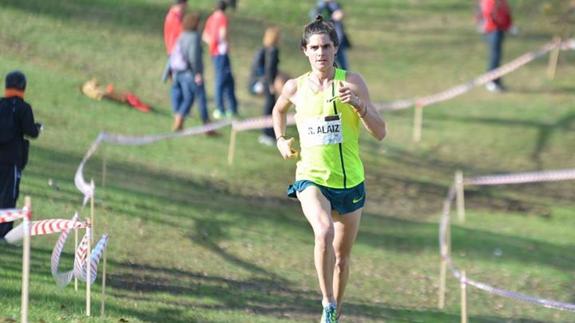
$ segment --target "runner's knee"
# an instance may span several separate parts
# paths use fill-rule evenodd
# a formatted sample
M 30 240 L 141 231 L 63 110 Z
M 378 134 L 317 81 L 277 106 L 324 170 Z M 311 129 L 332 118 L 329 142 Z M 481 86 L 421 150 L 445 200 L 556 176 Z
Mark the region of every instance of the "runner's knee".
M 337 269 L 342 272 L 346 270 L 349 268 L 350 260 L 349 254 L 344 256 L 336 252 L 336 264 L 335 264 Z
M 323 246 L 324 248 L 332 244 L 334 237 L 334 230 L 333 225 L 329 224 L 331 223 L 328 223 L 324 224 L 320 224 L 318 228 L 315 231 L 315 239 L 316 245 Z

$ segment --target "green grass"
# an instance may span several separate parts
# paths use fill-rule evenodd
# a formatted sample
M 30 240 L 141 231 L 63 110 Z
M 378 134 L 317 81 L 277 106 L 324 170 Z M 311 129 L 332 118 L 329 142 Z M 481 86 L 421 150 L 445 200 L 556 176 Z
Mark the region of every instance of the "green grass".
M 84 290 L 58 289 L 50 276 L 49 259 L 56 235 L 33 239 L 30 312 L 31 322 L 312 322 L 318 319 L 320 298 L 312 259 L 313 235 L 296 201 L 285 198 L 285 188 L 293 178 L 296 163 L 283 161 L 275 149 L 258 145 L 256 130 L 239 134 L 234 167 L 227 166 L 229 128 L 216 138 L 200 136 L 161 142 L 141 147 L 103 145 L 85 167 L 85 177 L 96 181 L 96 233 L 109 232 L 107 317 L 99 318 L 100 282 L 94 287 L 93 318 L 84 318 Z M 556 80 L 545 79 L 547 59 L 540 59 L 505 77 L 510 92 L 495 96 L 480 88 L 448 102 L 425 108 L 422 143 L 411 143 L 413 110 L 385 113 L 390 133 L 382 144 L 363 134 L 361 151 L 366 168 L 368 201 L 353 256 L 352 277 L 346 293 L 344 322 L 459 322 L 459 294 L 457 281 L 449 276 L 446 310 L 436 310 L 439 268 L 437 219 L 455 170 L 463 169 L 465 176 L 574 167 L 575 163 L 575 110 L 573 106 L 573 52 L 562 53 Z M 34 144 L 21 187 L 22 195 L 31 195 L 36 218 L 68 218 L 78 209 L 86 217 L 90 212 L 80 209 L 82 196 L 72 184 L 75 170 L 99 131 L 136 135 L 160 133 L 170 130 L 169 85 L 159 81 L 165 58 L 161 31 L 167 0 L 94 0 L 28 1 L 0 0 L 0 75 L 19 67 L 29 76 L 27 98 L 46 130 Z M 467 220 L 464 225 L 453 222 L 453 258 L 473 278 L 504 288 L 571 303 L 575 302 L 574 209 L 575 185 L 571 182 L 472 188 L 466 191 Z M 363 73 L 375 102 L 429 95 L 473 78 L 484 71 L 486 47 L 474 28 L 472 3 L 453 0 L 359 0 L 344 3 L 354 49 L 349 52 L 352 69 Z M 281 68 L 296 76 L 309 68 L 297 45 L 309 6 L 305 1 L 241 0 L 239 10 L 232 14 L 232 62 L 243 116 L 259 116 L 263 102 L 244 91 L 252 56 L 266 25 L 277 23 L 282 27 Z M 474 322 L 571 322 L 575 314 L 538 307 L 469 289 L 470 320 Z M 542 45 L 551 39 L 553 28 L 542 14 L 543 2 L 511 0 L 520 34 L 505 41 L 506 61 Z M 2 246 L 0 263 L 0 322 L 19 318 L 21 248 Z M 90 100 L 79 93 L 78 86 L 91 77 L 135 93 L 155 107 L 155 113 L 144 114 L 110 102 Z M 66 245 L 61 271 L 71 267 L 73 247 Z M 204 16 L 209 12 L 212 1 L 190 1 Z M 206 56 L 208 95 L 212 96 L 212 66 Z M 187 125 L 199 125 L 196 106 Z M 102 161 L 107 160 L 106 186 L 102 185 Z M 59 189 L 47 185 L 51 178 Z

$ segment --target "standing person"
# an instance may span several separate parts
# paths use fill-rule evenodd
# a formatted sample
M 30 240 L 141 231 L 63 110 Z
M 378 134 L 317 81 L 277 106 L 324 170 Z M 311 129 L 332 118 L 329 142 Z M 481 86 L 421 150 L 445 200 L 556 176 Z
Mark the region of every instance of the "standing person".
M 235 11 L 236 9 L 238 0 L 226 0 L 227 5 L 229 5 L 232 10 Z
M 500 65 L 502 54 L 502 50 L 505 34 L 512 26 L 512 18 L 510 8 L 506 0 L 480 0 L 481 16 L 482 30 L 485 34 L 489 49 L 489 54 L 487 70 L 490 71 L 499 67 Z M 499 78 L 486 84 L 486 89 L 492 92 L 501 92 L 505 90 L 505 88 Z
M 221 0 L 216 3 L 215 11 L 207 18 L 202 38 L 208 45 L 210 54 L 212 58 L 215 70 L 215 99 L 216 109 L 213 114 L 214 119 L 220 119 L 225 116 L 230 118 L 238 116 L 237 101 L 235 93 L 235 84 L 232 72 L 230 60 L 228 55 L 229 51 L 228 28 L 228 19 L 225 14 L 226 6 L 226 2 Z M 227 112 L 224 103 L 224 96 L 230 109 Z
M 272 112 L 276 98 L 275 80 L 278 75 L 279 55 L 279 50 L 278 45 L 280 37 L 280 29 L 275 26 L 266 28 L 262 42 L 263 46 L 258 52 L 256 56 L 257 57 L 256 64 L 263 67 L 263 74 L 261 78 L 262 90 L 264 97 L 264 102 L 263 115 L 270 116 Z M 264 128 L 263 133 L 259 136 L 258 141 L 263 144 L 273 146 L 275 143 L 275 134 L 273 128 Z
M 288 188 L 288 196 L 299 198 L 304 215 L 312 227 L 315 239 L 314 260 L 322 296 L 323 313 L 321 322 L 336 322 L 342 307 L 342 300 L 349 275 L 350 253 L 358 231 L 363 206 L 365 202 L 364 171 L 359 155 L 359 133 L 361 124 L 379 141 L 386 136 L 386 125 L 371 102 L 367 86 L 361 75 L 336 68 L 334 62 L 338 49 L 339 41 L 331 23 L 326 22 L 319 16 L 305 27 L 300 47 L 308 60 L 312 70 L 294 79 L 290 79 L 285 85 L 273 109 L 273 117 L 278 149 L 284 159 L 297 158 L 298 152 L 293 148 L 294 138 L 285 138 L 287 113 L 292 103 L 296 110 L 295 117 L 301 149 L 301 159 L 297 162 L 296 181 Z
M 163 32 L 165 49 L 168 56 L 170 55 L 179 36 L 183 29 L 182 23 L 185 12 L 187 8 L 187 0 L 175 0 L 175 4 L 171 5 L 165 17 L 164 24 L 164 30 Z M 166 65 L 162 74 L 162 79 L 165 83 L 170 77 L 169 60 Z
M 183 30 L 182 22 L 187 8 L 187 0 L 176 0 L 174 4 L 170 7 L 166 15 L 164 23 L 164 42 L 167 54 L 170 55 L 180 34 Z
M 41 126 L 40 124 L 35 123 L 33 112 L 31 106 L 23 100 L 27 84 L 25 75 L 19 71 L 14 71 L 7 74 L 5 80 L 5 93 L 4 97 L 0 99 L 0 209 L 4 209 L 15 208 L 19 193 L 19 187 L 22 172 L 26 165 L 28 159 L 29 143 L 23 136 L 34 138 L 38 137 Z M 0 224 L 0 240 L 13 228 L 13 222 L 8 222 Z
M 209 123 L 203 73 L 202 49 L 201 38 L 198 31 L 200 21 L 200 17 L 197 12 L 186 14 L 183 20 L 183 31 L 178 39 L 170 56 L 170 68 L 172 75 L 173 81 L 171 89 L 171 97 L 174 116 L 173 131 L 179 131 L 183 129 L 185 119 L 188 115 L 195 98 L 197 96 L 201 119 L 204 124 Z
M 344 16 L 344 12 L 339 3 L 333 0 L 318 0 L 315 7 L 310 14 L 310 18 L 314 20 L 317 15 L 322 15 L 324 19 L 331 21 L 334 25 L 337 35 L 339 43 L 339 47 L 336 56 L 336 62 L 341 69 L 347 70 L 349 67 L 347 56 L 347 50 L 352 47 L 345 31 L 343 22 Z

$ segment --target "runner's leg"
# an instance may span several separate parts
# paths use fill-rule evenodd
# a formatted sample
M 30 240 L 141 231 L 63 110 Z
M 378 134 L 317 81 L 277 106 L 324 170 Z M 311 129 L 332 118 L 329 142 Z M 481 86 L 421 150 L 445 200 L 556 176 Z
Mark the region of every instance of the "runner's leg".
M 301 204 L 303 212 L 314 232 L 315 241 L 314 254 L 314 261 L 323 298 L 321 303 L 325 306 L 329 303 L 335 303 L 333 291 L 333 277 L 335 262 L 335 256 L 333 247 L 334 235 L 334 227 L 331 215 L 331 207 L 327 198 L 323 195 L 318 187 L 312 185 L 308 187 L 303 191 L 298 193 L 298 198 Z
M 332 215 L 334 223 L 334 237 L 333 244 L 336 258 L 333 281 L 333 288 L 337 304 L 337 312 L 339 316 L 341 313 L 342 300 L 349 276 L 350 269 L 350 254 L 357 235 L 363 208 L 351 212 L 341 216 L 336 212 L 332 212 Z

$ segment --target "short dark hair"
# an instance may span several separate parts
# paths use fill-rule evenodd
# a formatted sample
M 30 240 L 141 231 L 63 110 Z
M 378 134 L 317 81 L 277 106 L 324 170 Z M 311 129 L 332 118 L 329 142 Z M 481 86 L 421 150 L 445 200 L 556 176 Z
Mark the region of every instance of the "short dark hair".
M 25 90 L 27 85 L 26 76 L 21 71 L 17 70 L 10 72 L 6 75 L 5 80 L 5 87 L 6 89 L 10 89 Z
M 327 34 L 333 43 L 334 47 L 339 47 L 339 41 L 334 27 L 332 23 L 325 21 L 321 15 L 318 15 L 313 22 L 309 23 L 305 26 L 300 45 L 304 49 L 307 45 L 310 37 L 315 34 Z
M 216 10 L 220 10 L 225 11 L 227 7 L 227 2 L 223 0 L 219 0 L 218 2 L 217 0 L 216 6 Z
M 200 20 L 200 17 L 199 13 L 194 11 L 194 12 L 187 13 L 184 17 L 182 22 L 183 28 L 184 30 L 191 31 L 197 31 L 198 29 L 199 24 Z
M 175 2 L 178 4 L 186 3 L 189 1 L 187 0 L 176 0 Z

